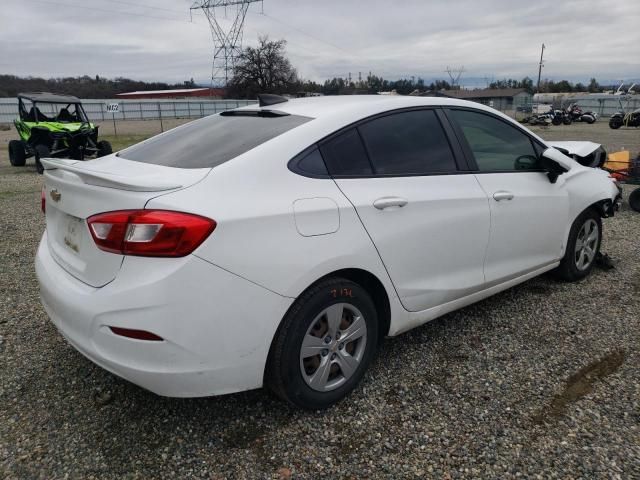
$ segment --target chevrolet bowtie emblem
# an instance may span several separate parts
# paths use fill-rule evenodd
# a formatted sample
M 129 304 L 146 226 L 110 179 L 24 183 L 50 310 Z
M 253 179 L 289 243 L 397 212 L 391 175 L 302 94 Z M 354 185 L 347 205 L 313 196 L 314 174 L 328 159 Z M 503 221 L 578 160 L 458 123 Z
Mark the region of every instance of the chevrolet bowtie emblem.
M 61 193 L 60 193 L 55 189 L 54 189 L 50 191 L 50 196 L 53 201 L 58 202 L 61 198 Z

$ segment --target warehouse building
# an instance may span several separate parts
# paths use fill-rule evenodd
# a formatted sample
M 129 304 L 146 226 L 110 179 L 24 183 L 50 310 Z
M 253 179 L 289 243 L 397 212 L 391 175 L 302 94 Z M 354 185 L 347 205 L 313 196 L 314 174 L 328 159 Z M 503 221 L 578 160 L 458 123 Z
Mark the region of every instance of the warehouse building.
M 177 99 L 198 97 L 217 98 L 222 98 L 224 95 L 224 89 L 218 88 L 190 88 L 186 89 L 157 90 L 151 91 L 137 91 L 117 94 L 116 97 L 120 99 Z

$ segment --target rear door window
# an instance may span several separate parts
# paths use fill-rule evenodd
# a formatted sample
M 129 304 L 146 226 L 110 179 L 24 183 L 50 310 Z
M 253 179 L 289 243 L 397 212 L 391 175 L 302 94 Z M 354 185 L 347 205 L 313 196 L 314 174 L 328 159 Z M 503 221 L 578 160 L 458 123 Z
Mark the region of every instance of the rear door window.
M 390 175 L 413 175 L 447 173 L 455 172 L 457 168 L 453 153 L 441 124 L 433 110 L 416 110 L 397 113 L 374 119 L 358 127 L 370 157 L 375 174 Z
M 215 115 L 191 122 L 121 151 L 118 156 L 130 160 L 165 166 L 184 168 L 211 168 L 226 162 L 284 133 L 313 119 L 307 117 L 292 115 L 262 116 L 247 113 L 227 116 Z
M 367 156 L 364 146 L 356 129 L 352 128 L 343 133 L 331 138 L 320 146 L 322 155 L 330 174 L 334 176 L 368 176 L 372 175 L 371 165 Z

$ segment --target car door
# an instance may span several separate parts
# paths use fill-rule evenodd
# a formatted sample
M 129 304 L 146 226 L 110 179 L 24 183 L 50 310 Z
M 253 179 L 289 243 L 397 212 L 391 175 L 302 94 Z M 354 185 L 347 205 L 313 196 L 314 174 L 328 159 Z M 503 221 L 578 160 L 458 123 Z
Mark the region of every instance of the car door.
M 459 170 L 454 152 L 460 146 L 451 143 L 434 108 L 396 112 L 370 119 L 321 143 L 320 148 L 328 168 L 340 189 L 351 202 L 378 251 L 404 307 L 411 311 L 424 310 L 464 296 L 483 288 L 484 283 L 483 264 L 489 236 L 489 209 L 486 196 L 473 174 Z
M 471 163 L 475 164 L 477 179 L 488 197 L 491 211 L 491 231 L 484 269 L 487 284 L 497 284 L 554 263 L 560 259 L 568 220 L 569 204 L 563 176 L 559 177 L 555 183 L 551 183 L 546 173 L 541 167 L 539 156 L 545 147 L 540 145 L 521 128 L 491 114 L 471 109 L 449 109 L 446 114 L 452 120 Z

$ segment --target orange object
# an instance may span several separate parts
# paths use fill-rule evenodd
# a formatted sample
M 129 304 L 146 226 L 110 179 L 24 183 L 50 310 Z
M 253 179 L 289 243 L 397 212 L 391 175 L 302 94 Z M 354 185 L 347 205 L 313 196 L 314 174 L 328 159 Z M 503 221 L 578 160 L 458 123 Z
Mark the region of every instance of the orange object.
M 607 160 L 603 166 L 606 169 L 615 171 L 626 170 L 630 169 L 631 156 L 630 152 L 626 150 L 621 150 L 623 151 L 613 152 L 608 154 Z

